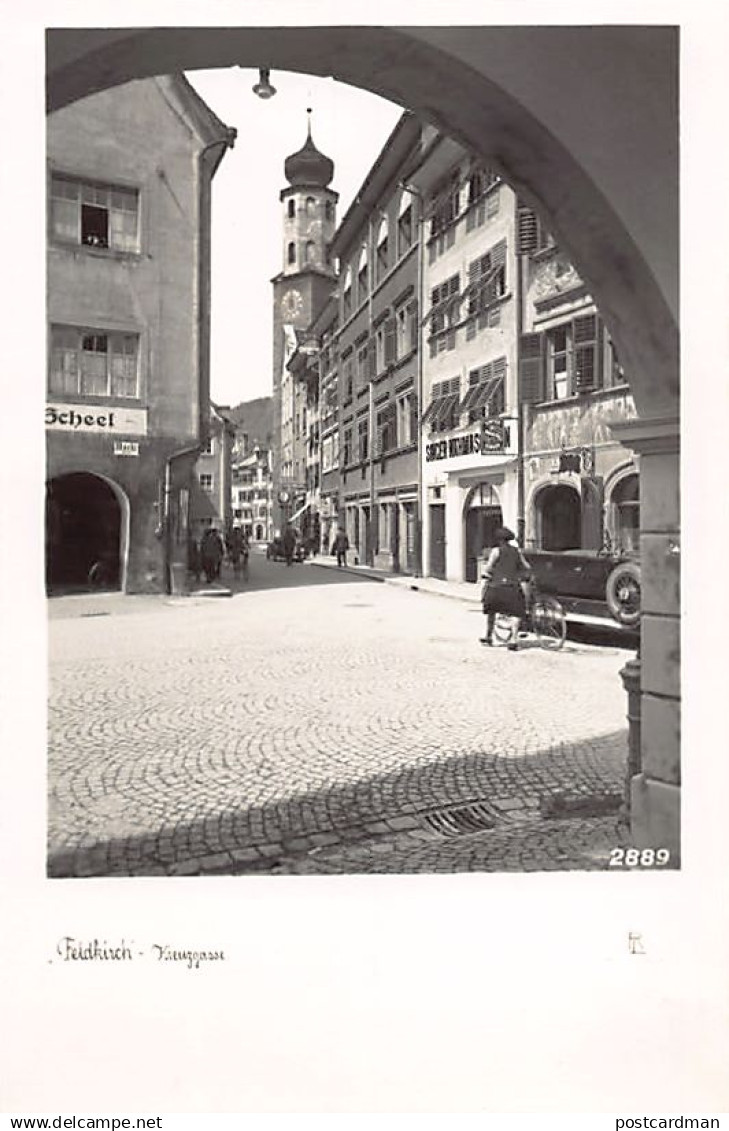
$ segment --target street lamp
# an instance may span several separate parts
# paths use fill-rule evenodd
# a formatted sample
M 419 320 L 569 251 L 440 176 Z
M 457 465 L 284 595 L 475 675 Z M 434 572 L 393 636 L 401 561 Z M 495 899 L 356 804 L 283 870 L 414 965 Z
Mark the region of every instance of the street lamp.
M 270 73 L 269 68 L 259 68 L 259 81 L 252 87 L 252 91 L 260 98 L 266 100 L 272 98 L 276 93 L 276 89 L 271 85 L 269 77 Z

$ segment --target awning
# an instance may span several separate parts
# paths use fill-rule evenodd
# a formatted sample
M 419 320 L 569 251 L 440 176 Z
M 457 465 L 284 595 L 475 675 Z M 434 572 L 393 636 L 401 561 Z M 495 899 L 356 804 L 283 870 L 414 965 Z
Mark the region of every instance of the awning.
M 484 381 L 470 387 L 460 406 L 459 412 L 463 412 L 467 410 L 474 411 L 484 406 L 489 400 L 500 384 L 503 380 L 503 373 Z
M 210 519 L 216 520 L 220 518 L 219 514 L 212 498 L 201 486 L 197 478 L 191 478 L 189 506 L 189 521 L 192 522 Z

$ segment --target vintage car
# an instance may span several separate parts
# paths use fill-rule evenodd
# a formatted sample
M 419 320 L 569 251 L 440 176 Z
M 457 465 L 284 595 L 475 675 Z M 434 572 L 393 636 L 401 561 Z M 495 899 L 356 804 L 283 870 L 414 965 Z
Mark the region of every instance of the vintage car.
M 639 630 L 641 603 L 641 584 L 639 563 L 636 557 L 600 551 L 576 549 L 559 551 L 537 550 L 525 550 L 525 556 L 533 569 L 533 577 L 540 592 L 556 596 L 560 601 L 569 620 L 590 624 L 617 625 L 627 633 L 637 634 Z

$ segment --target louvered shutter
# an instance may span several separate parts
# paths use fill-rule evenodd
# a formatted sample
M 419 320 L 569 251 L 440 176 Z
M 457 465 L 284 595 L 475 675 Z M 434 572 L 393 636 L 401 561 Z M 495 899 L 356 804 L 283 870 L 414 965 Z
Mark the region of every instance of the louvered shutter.
M 597 387 L 598 381 L 598 356 L 601 352 L 598 348 L 598 320 L 595 314 L 576 317 L 573 322 L 573 358 L 575 387 L 577 391 L 588 391 Z
M 517 215 L 517 254 L 530 254 L 537 250 L 538 244 L 538 221 L 535 213 L 528 207 L 519 204 Z
M 520 336 L 519 391 L 520 402 L 526 404 L 533 404 L 541 402 L 544 398 L 544 335 L 539 333 L 531 333 Z
M 410 329 L 410 350 L 417 348 L 419 338 L 419 320 L 418 304 L 416 300 L 409 306 L 408 310 Z

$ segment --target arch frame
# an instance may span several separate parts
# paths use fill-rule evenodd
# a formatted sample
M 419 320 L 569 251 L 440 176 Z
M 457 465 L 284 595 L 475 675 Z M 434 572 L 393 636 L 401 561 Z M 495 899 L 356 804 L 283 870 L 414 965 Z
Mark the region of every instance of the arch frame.
M 46 478 L 46 489 L 53 481 L 59 481 L 74 475 L 82 475 L 97 479 L 105 483 L 111 490 L 120 508 L 119 555 L 119 589 L 120 593 L 126 593 L 130 545 L 131 507 L 129 497 L 124 489 L 114 480 L 99 471 L 90 471 L 86 468 L 80 467 L 75 467 Z

